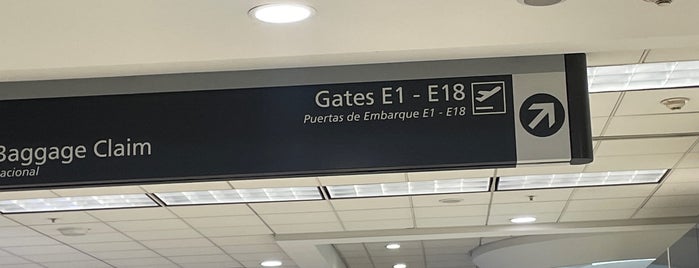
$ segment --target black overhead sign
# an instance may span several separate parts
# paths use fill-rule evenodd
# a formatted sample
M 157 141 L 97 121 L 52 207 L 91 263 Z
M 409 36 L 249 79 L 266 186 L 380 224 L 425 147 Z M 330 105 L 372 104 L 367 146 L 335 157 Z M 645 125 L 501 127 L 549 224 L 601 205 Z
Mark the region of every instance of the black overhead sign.
M 443 61 L 172 75 L 0 83 L 0 91 L 19 99 L 0 101 L 0 188 L 38 188 L 43 187 L 254 178 L 514 166 L 518 164 L 565 162 L 581 164 L 592 161 L 585 55 L 570 55 Z M 38 91 L 41 96 L 22 96 Z

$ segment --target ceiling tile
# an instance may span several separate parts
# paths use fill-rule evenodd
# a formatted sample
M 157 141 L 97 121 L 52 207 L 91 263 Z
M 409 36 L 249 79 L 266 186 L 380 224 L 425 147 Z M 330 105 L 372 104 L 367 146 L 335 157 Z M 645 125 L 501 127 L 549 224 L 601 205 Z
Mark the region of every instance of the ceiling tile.
M 191 229 L 167 230 L 160 230 L 140 231 L 124 232 L 129 236 L 137 240 L 158 240 L 162 239 L 193 238 L 199 238 L 202 236 L 197 232 L 190 228 Z
M 83 188 L 79 188 L 57 189 L 52 191 L 60 196 L 66 197 L 85 196 L 111 195 L 129 194 L 133 194 L 146 193 L 143 189 L 137 186 L 112 186 L 108 187 L 99 187 Z
M 245 204 L 224 204 L 222 205 L 206 205 L 184 206 L 172 206 L 168 207 L 169 210 L 179 216 L 184 218 L 197 217 L 212 217 L 223 216 L 246 215 L 254 215 L 254 212 Z
M 87 228 L 89 235 L 101 233 L 114 233 L 117 231 L 109 226 L 103 223 L 95 222 L 90 223 L 84 223 L 62 224 L 45 225 L 31 226 L 36 230 L 44 234 L 51 236 L 60 236 L 63 234 L 57 229 L 61 228 L 72 227 L 83 228 Z
M 319 177 L 321 184 L 326 186 L 333 185 L 343 185 L 366 184 L 372 184 L 394 182 L 405 182 L 407 179 L 407 175 L 404 173 L 393 173 L 389 174 L 379 174 L 357 175 L 333 176 Z
M 149 258 L 160 257 L 156 253 L 150 250 L 128 250 L 126 251 L 107 251 L 91 253 L 94 257 L 104 260 L 118 259 L 141 258 Z
M 589 199 L 624 198 L 631 197 L 646 197 L 650 195 L 658 185 L 656 184 L 643 184 L 641 185 L 623 185 L 615 186 L 593 187 L 589 187 L 575 188 L 571 197 L 572 200 Z
M 699 153 L 688 153 L 682 160 L 678 165 L 678 168 L 692 168 L 699 167 Z M 692 150 L 695 151 L 699 148 L 699 146 L 697 146 Z
M 79 253 L 78 251 L 70 247 L 63 245 L 49 245 L 45 246 L 39 246 L 17 247 L 8 247 L 2 249 L 17 255 L 27 256 L 30 255 L 57 254 L 62 254 L 67 253 L 65 254 Z
M 333 222 L 337 222 L 338 219 L 334 212 L 312 212 L 308 213 L 301 213 L 279 214 L 273 214 L 259 215 L 266 223 L 271 225 L 284 224 L 295 224 L 316 223 Z
M 621 94 L 621 92 L 606 92 L 602 93 L 593 93 L 589 95 L 590 99 L 590 117 L 607 117 L 611 116 L 612 112 L 616 105 Z
M 272 179 L 250 180 L 235 180 L 229 181 L 230 185 L 237 189 L 262 188 L 294 187 L 310 187 L 319 185 L 318 181 L 316 177 L 301 177 L 297 178 L 286 178 Z
M 592 135 L 593 137 L 597 137 L 602 136 L 602 133 L 609 119 L 608 117 L 592 117 L 591 120 Z
M 533 202 L 562 201 L 568 200 L 570 196 L 574 189 L 570 188 L 563 189 L 556 189 L 534 190 L 501 191 L 494 192 L 492 204 L 514 203 L 531 202 L 529 197 L 533 195 Z
M 174 262 L 180 264 L 206 263 L 223 263 L 230 262 L 234 261 L 230 256 L 222 254 L 217 255 L 212 255 L 190 256 L 186 256 L 168 257 Z
M 254 203 L 249 205 L 253 209 L 259 214 L 289 213 L 312 212 L 321 212 L 332 211 L 332 207 L 330 206 L 329 202 L 325 200 L 319 201 L 309 201 L 287 202 Z
M 699 195 L 699 182 L 692 182 L 688 183 L 663 183 L 653 196 L 662 196 L 685 195 Z
M 343 225 L 347 231 L 370 230 L 377 230 L 400 229 L 406 229 L 415 227 L 412 219 L 394 219 L 392 220 L 379 220 L 357 221 L 343 221 Z
M 342 221 L 359 221 L 380 220 L 401 219 L 412 218 L 411 209 L 407 208 L 399 208 L 397 209 L 390 209 L 368 210 L 341 211 L 337 211 L 338 215 Z
M 233 261 L 228 261 L 226 262 L 220 262 L 198 263 L 180 263 L 181 268 L 233 268 L 244 267 L 243 265 L 237 262 Z M 289 267 L 287 266 L 280 266 L 280 268 Z
M 4 264 L 0 262 L 0 264 L 3 264 L 3 268 L 46 268 L 46 266 L 42 266 L 38 264 L 27 263 L 25 264 Z
M 414 208 L 415 218 L 435 218 L 442 217 L 440 218 L 457 217 L 465 217 L 480 216 L 487 215 L 488 211 L 488 205 L 471 205 L 467 206 L 455 206 L 433 207 L 420 207 Z
M 666 114 L 654 115 L 632 116 L 617 116 L 613 117 L 605 133 L 605 136 L 631 135 L 654 134 L 683 133 L 699 132 L 699 125 L 693 122 L 699 122 L 699 113 L 683 113 L 681 114 Z
M 90 211 L 89 214 L 103 221 L 111 222 L 114 221 L 125 221 L 140 220 L 163 219 L 169 219 L 177 217 L 166 209 L 168 208 L 158 207 L 153 208 L 142 208 L 124 209 L 106 210 Z
M 682 113 L 693 112 L 699 112 L 699 102 L 695 101 L 699 99 L 699 88 L 674 88 L 670 89 L 646 90 L 631 91 L 627 91 L 615 115 L 634 115 L 657 114 L 668 114 L 682 112 Z M 682 109 L 678 111 L 671 110 L 661 103 L 662 100 L 674 97 L 683 97 L 691 99 Z
M 583 211 L 592 211 L 615 210 L 633 210 L 639 208 L 646 198 L 645 197 L 641 198 L 625 198 L 603 199 L 574 200 L 572 200 L 568 203 L 568 207 L 566 208 L 566 212 Z
M 521 213 L 510 215 L 492 215 L 489 217 L 488 224 L 489 226 L 498 225 L 516 225 L 518 224 L 511 223 L 510 220 L 517 217 L 528 216 L 533 216 L 537 218 L 536 223 L 552 223 L 556 222 L 560 215 L 560 213 L 529 213 L 525 211 Z
M 693 206 L 689 207 L 673 207 L 651 208 L 643 208 L 639 210 L 632 218 L 653 218 L 672 217 L 676 217 L 695 216 L 699 215 L 699 206 Z
M 189 239 L 173 239 L 159 240 L 155 240 L 139 241 L 146 246 L 152 249 L 158 250 L 159 249 L 184 248 L 196 247 L 200 248 L 213 247 L 214 245 L 208 239 L 204 238 L 193 238 Z
M 465 217 L 451 217 L 429 218 L 416 218 L 416 227 L 421 228 L 449 227 L 468 226 L 481 226 L 485 225 L 487 217 L 485 216 Z
M 31 229 L 24 226 L 13 226 L 11 227 L 0 227 L 0 238 L 7 239 L 5 238 L 20 237 L 32 237 L 41 236 L 41 234 Z
M 664 183 L 682 183 L 699 182 L 699 168 L 688 168 L 684 169 L 673 169 L 669 175 L 664 179 Z
M 0 239 L 0 247 L 15 247 L 24 246 L 45 245 L 55 245 L 60 243 L 53 239 L 43 236 L 33 236 L 31 237 L 18 237 L 10 239 Z
M 410 197 L 382 197 L 378 198 L 365 198 L 343 199 L 330 200 L 331 203 L 335 210 L 351 210 L 372 209 L 395 208 L 405 208 L 410 207 Z
M 508 176 L 531 175 L 558 174 L 565 173 L 577 173 L 582 172 L 584 166 L 580 165 L 571 165 L 567 164 L 554 164 L 532 165 L 529 166 L 525 165 L 514 168 L 503 168 L 497 170 L 497 176 Z
M 659 208 L 682 207 L 686 207 L 699 206 L 699 195 L 692 195 L 670 196 L 659 196 L 653 195 L 644 206 L 644 208 Z
M 51 191 L 47 190 L 37 190 L 35 191 L 14 191 L 0 192 L 0 200 L 6 200 L 25 199 L 46 198 L 57 197 L 57 195 Z
M 388 257 L 395 256 L 393 257 L 408 256 L 418 256 L 423 255 L 423 251 L 422 248 L 418 248 L 414 249 L 400 247 L 402 248 L 395 250 L 390 250 L 390 251 L 385 249 L 381 250 L 374 250 L 370 251 L 371 253 L 372 258 L 379 257 Z
M 161 255 L 166 257 L 177 256 L 184 256 L 207 255 L 217 255 L 224 254 L 222 250 L 216 246 L 202 247 L 193 247 L 188 247 L 166 248 L 154 249 L 157 253 Z
M 299 224 L 292 224 L 288 225 L 280 224 L 270 226 L 275 233 L 280 234 L 305 233 L 333 232 L 338 232 L 343 231 L 342 225 L 338 222 L 329 222 L 325 223 L 310 223 L 298 225 Z
M 587 165 L 584 172 L 595 172 L 618 171 L 644 170 L 657 169 L 666 169 L 671 168 L 682 158 L 683 154 L 658 154 L 654 155 L 637 155 L 615 156 L 602 156 L 596 157 L 593 163 Z
M 699 60 L 699 47 L 687 47 L 685 48 L 655 48 L 650 51 L 647 56 L 644 62 L 655 62 L 678 61 L 695 60 Z
M 6 216 L 0 215 L 0 227 L 6 227 L 17 226 L 21 225 L 17 223 L 10 219 L 5 217 Z
M 264 224 L 258 216 L 252 215 L 247 215 L 243 216 L 236 216 L 214 217 L 192 218 L 185 219 L 185 221 L 195 228 L 204 228 L 234 226 L 243 226 L 260 225 Z
M 475 248 L 479 245 L 479 238 L 462 238 L 460 239 L 449 239 L 431 240 L 427 240 L 423 241 L 423 245 L 425 249 L 453 248 L 460 248 L 468 250 Z
M 31 261 L 38 262 L 67 262 L 82 261 L 86 261 L 95 260 L 95 259 L 86 254 L 80 253 L 70 253 L 66 254 L 47 254 L 37 255 L 23 256 Z
M 365 247 L 361 247 L 363 244 L 354 244 L 360 246 L 361 248 L 360 250 L 364 250 L 364 248 L 373 255 L 378 252 L 389 252 L 400 253 L 404 249 L 422 249 L 421 241 L 403 241 L 398 243 L 401 245 L 400 249 L 394 250 L 388 249 L 387 250 L 385 246 L 391 242 L 364 243 L 363 246 Z M 383 254 L 381 255 L 385 256 L 388 254 Z M 355 248 L 356 251 L 360 248 Z
M 120 233 L 97 233 L 81 236 L 67 236 L 59 235 L 52 237 L 62 242 L 70 244 L 79 243 L 86 243 L 109 242 L 127 242 L 133 240 L 125 236 Z
M 613 210 L 591 211 L 566 211 L 561 218 L 559 222 L 568 222 L 591 221 L 616 220 L 629 219 L 636 211 L 636 209 L 628 209 L 624 210 Z
M 205 228 L 200 228 L 197 230 L 205 236 L 210 237 L 224 237 L 229 236 L 250 235 L 254 235 L 271 234 L 272 232 L 267 226 L 263 225 L 256 225 L 252 226 L 227 227 Z
M 23 264 L 30 263 L 30 262 L 22 258 L 15 256 L 3 256 L 1 257 L 0 258 L 0 265 L 15 264 Z
M 603 66 L 612 65 L 633 64 L 637 64 L 641 60 L 644 50 L 624 50 L 622 51 L 614 51 L 594 52 L 590 52 L 586 53 L 587 57 L 588 66 Z M 591 95 L 598 94 L 596 93 Z
M 7 217 L 17 221 L 25 225 L 39 225 L 46 224 L 46 225 L 55 224 L 49 219 L 56 218 L 55 223 L 64 224 L 79 223 L 98 222 L 99 220 L 91 216 L 85 212 L 50 212 L 46 213 L 36 213 L 16 214 L 12 214 L 4 215 Z
M 133 241 L 126 242 L 109 242 L 87 243 L 83 244 L 75 243 L 70 245 L 84 252 L 93 253 L 97 252 L 112 251 L 140 250 L 147 249 L 138 243 Z
M 521 203 L 499 204 L 494 204 L 491 206 L 490 215 L 504 215 L 527 214 L 550 213 L 560 213 L 563 209 L 566 203 L 565 201 L 557 201 L 553 202 L 539 202 Z
M 106 260 L 110 264 L 118 267 L 122 267 L 143 266 L 152 267 L 156 265 L 168 265 L 173 263 L 168 260 L 159 256 L 158 258 L 138 258 L 124 259 L 120 259 Z
M 272 235 L 245 235 L 241 236 L 221 237 L 211 237 L 210 239 L 215 243 L 220 246 L 239 245 L 259 244 L 263 244 L 276 243 L 276 241 Z
M 453 179 L 476 178 L 483 178 L 492 177 L 494 173 L 494 169 L 477 169 L 473 170 L 467 170 L 445 171 L 418 172 L 411 173 L 407 173 L 408 179 L 410 181 L 425 181 L 440 180 Z
M 486 204 L 490 204 L 490 199 L 491 193 L 475 193 L 453 194 L 425 195 L 416 196 L 412 196 L 412 202 L 414 207 L 433 207 L 456 206 L 471 205 Z M 443 203 L 439 201 L 444 199 L 460 199 L 463 201 L 456 203 Z
M 279 260 L 283 262 L 292 261 L 284 253 L 280 252 L 260 252 L 262 253 L 257 253 L 235 254 L 231 254 L 232 257 L 241 262 L 248 262 L 252 261 L 257 262 L 250 266 L 258 267 L 261 261 L 266 260 L 272 259 Z
M 70 262 L 48 262 L 40 263 L 46 267 L 51 268 L 65 268 L 88 267 L 92 268 L 113 267 L 101 261 L 74 261 Z
M 595 156 L 629 155 L 650 154 L 660 154 L 683 153 L 687 152 L 689 148 L 697 139 L 697 137 L 677 137 L 673 138 L 651 138 L 637 139 L 609 140 L 601 141 L 599 146 L 595 153 Z
M 163 184 L 143 185 L 141 187 L 150 193 L 182 192 L 191 191 L 221 190 L 227 190 L 232 188 L 227 182 L 223 181 L 217 181 L 213 182 L 208 182 L 186 183 Z
M 283 251 L 276 243 L 271 243 L 269 244 L 261 244 L 245 245 L 241 245 L 223 246 L 222 249 L 228 253 L 234 254 L 249 253 L 264 252 L 268 252 Z
M 142 220 L 120 221 L 110 222 L 109 225 L 121 231 L 127 232 L 134 231 L 164 230 L 175 229 L 186 229 L 190 227 L 187 224 L 181 220 L 177 219 L 161 219 L 159 220 Z

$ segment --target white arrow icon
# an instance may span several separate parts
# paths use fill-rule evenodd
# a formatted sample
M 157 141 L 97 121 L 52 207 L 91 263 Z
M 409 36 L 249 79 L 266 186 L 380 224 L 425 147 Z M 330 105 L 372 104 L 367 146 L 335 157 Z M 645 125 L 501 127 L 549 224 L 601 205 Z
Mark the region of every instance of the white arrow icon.
M 538 114 L 529 125 L 528 125 L 530 129 L 534 129 L 547 115 L 548 117 L 548 123 L 550 129 L 555 123 L 555 107 L 553 103 L 533 103 L 527 110 L 541 110 Z

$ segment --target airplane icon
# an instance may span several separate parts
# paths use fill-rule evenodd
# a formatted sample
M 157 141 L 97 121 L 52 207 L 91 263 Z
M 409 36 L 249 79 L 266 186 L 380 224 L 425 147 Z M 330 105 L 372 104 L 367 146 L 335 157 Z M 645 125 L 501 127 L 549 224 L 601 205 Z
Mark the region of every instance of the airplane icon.
M 478 102 L 482 102 L 489 98 L 503 89 L 502 88 L 501 86 L 497 86 L 490 90 L 484 90 L 476 92 L 481 96 L 475 98 Z

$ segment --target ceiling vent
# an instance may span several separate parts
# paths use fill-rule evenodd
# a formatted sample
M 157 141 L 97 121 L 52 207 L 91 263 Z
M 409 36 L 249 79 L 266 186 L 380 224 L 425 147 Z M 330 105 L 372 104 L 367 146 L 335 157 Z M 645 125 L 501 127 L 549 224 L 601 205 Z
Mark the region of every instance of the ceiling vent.
M 659 6 L 667 6 L 671 4 L 672 2 L 672 0 L 644 0 L 647 2 L 651 2 L 657 4 Z

